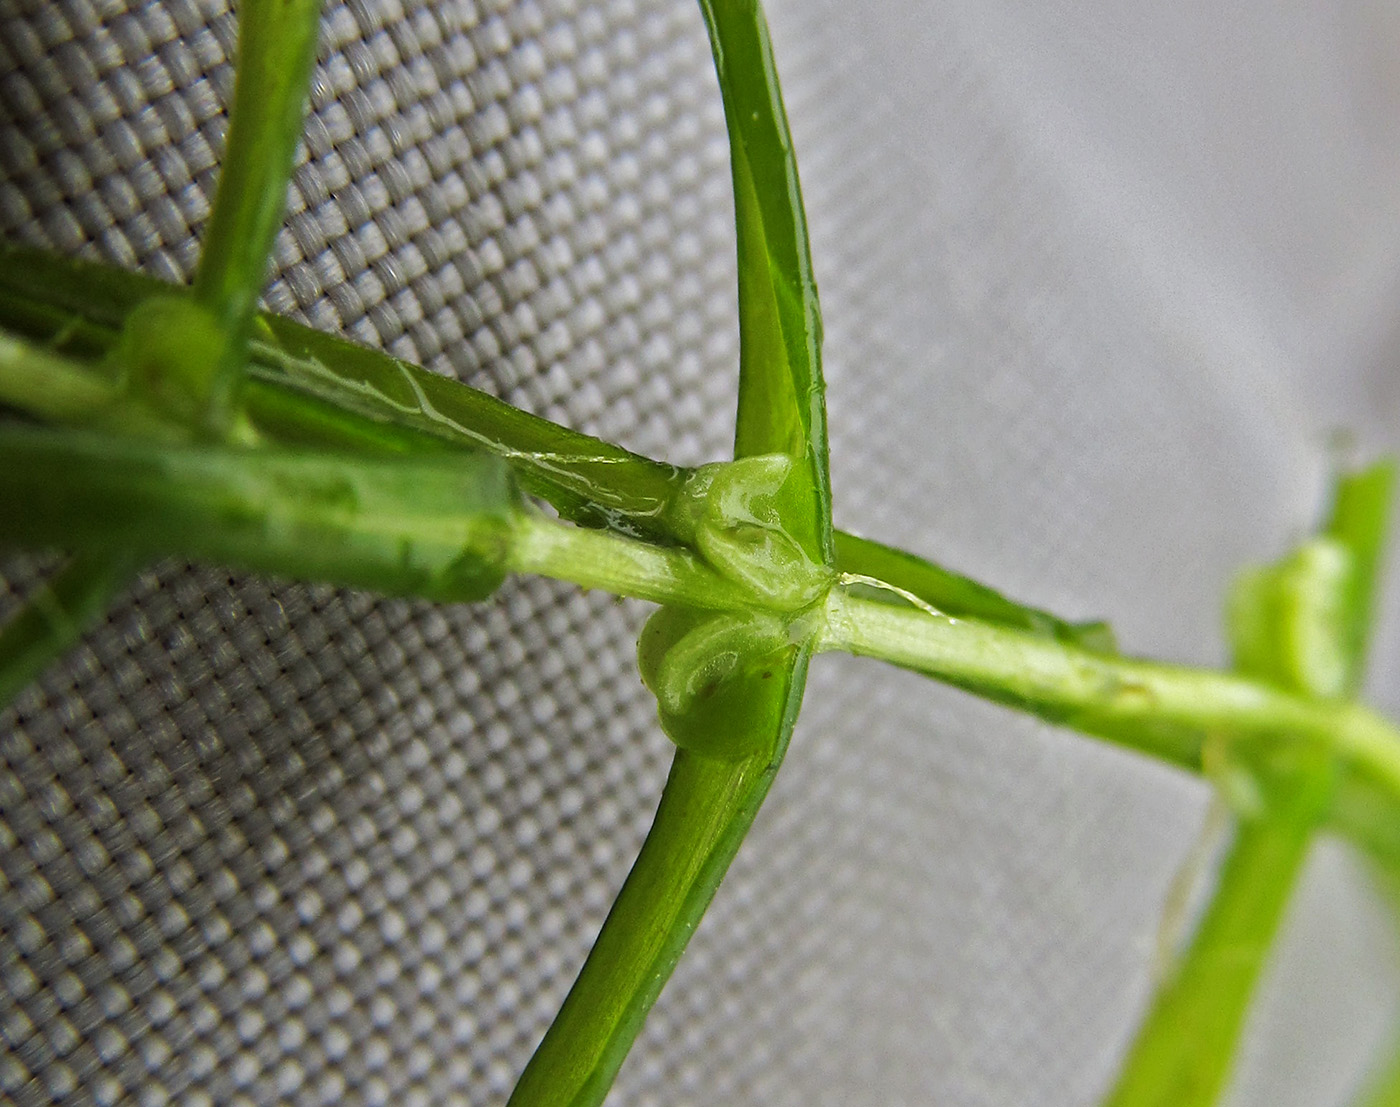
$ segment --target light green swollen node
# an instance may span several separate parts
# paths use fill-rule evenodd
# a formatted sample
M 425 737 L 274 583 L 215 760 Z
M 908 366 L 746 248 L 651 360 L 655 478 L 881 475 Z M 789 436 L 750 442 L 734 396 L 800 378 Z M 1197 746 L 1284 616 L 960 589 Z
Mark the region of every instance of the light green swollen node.
M 1245 570 L 1237 578 L 1229 600 L 1228 622 L 1236 671 L 1288 688 L 1305 689 L 1314 696 L 1337 697 L 1345 694 L 1349 671 L 1346 598 L 1355 569 L 1353 556 L 1344 543 L 1325 535 L 1309 539 L 1276 565 Z
M 1346 693 L 1351 663 L 1346 651 L 1349 638 L 1347 598 L 1356 572 L 1355 558 L 1346 544 L 1324 534 L 1308 539 L 1276 564 L 1247 568 L 1236 577 L 1227 601 L 1227 625 L 1235 671 L 1284 689 L 1323 699 L 1343 698 Z M 1238 749 L 1239 741 L 1217 743 L 1217 750 L 1206 749 L 1205 770 L 1231 808 L 1242 818 L 1260 818 L 1269 807 L 1264 778 L 1276 754 L 1273 743 L 1255 737 L 1249 750 Z M 1286 765 L 1282 775 L 1293 775 Z
M 795 612 L 817 603 L 831 586 L 835 575 L 807 556 L 799 541 L 781 526 L 779 507 L 787 483 L 797 478 L 797 462 L 785 455 L 768 453 L 707 465 L 693 471 L 671 509 L 671 520 L 678 533 L 691 540 L 704 559 L 721 575 L 745 587 L 762 607 Z
M 764 684 L 782 675 L 784 665 L 797 646 L 790 639 L 786 620 L 765 612 L 709 612 L 687 607 L 663 606 L 646 623 L 638 644 L 639 671 L 644 684 L 656 695 L 662 728 L 677 746 L 702 755 L 728 761 L 746 758 L 775 741 L 783 706 L 760 693 Z
M 220 365 L 226 351 L 227 339 L 214 313 L 187 296 L 161 296 L 148 299 L 131 312 L 111 355 L 131 397 L 178 425 L 198 426 L 208 411 Z
M 711 611 L 680 605 L 664 605 L 647 621 L 637 648 L 642 681 L 656 696 L 662 729 L 681 749 L 732 762 L 755 754 L 774 742 L 780 727 L 783 704 L 762 693 L 765 684 L 781 677 L 794 652 L 812 631 L 800 614 L 821 601 L 835 579 L 831 571 L 813 562 L 780 523 L 778 507 L 783 488 L 796 470 L 792 459 L 783 455 L 759 455 L 702 467 L 693 473 L 672 510 L 677 529 L 688 535 L 709 566 L 753 595 L 753 610 Z

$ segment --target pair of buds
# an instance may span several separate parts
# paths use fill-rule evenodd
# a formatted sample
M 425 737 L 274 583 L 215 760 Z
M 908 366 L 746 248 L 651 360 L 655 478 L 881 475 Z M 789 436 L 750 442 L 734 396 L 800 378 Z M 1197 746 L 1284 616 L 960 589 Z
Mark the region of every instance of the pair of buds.
M 663 729 L 679 747 L 728 761 L 751 756 L 771 745 L 779 731 L 786 698 L 772 683 L 788 681 L 790 658 L 809 634 L 811 619 L 806 615 L 829 589 L 834 574 L 812 560 L 780 523 L 780 507 L 794 462 L 783 455 L 764 455 L 702 467 L 691 476 L 674 509 L 676 522 L 708 564 L 720 574 L 745 586 L 755 599 L 752 609 L 719 611 L 667 606 L 654 613 L 643 630 L 637 650 L 642 680 L 656 696 Z

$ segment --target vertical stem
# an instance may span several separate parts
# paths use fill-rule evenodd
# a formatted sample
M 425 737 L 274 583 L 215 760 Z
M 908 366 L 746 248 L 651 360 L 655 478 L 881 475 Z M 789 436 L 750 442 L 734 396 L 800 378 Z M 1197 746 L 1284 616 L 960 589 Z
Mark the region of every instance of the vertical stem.
M 508 1107 L 599 1107 L 627 1053 L 713 897 L 767 793 L 784 754 L 800 707 L 810 650 L 802 648 L 781 687 L 784 703 L 773 746 L 740 761 L 719 761 L 683 749 L 677 753 L 651 830 L 574 985 L 512 1094 Z
M 1400 1107 L 1400 1025 L 1393 1025 L 1385 1048 L 1352 1102 L 1352 1107 Z M 1394 863 L 1378 863 L 1372 866 L 1373 885 L 1391 916 L 1392 924 L 1400 920 L 1400 870 Z
M 738 258 L 740 346 L 740 380 L 735 442 L 735 457 L 783 452 L 799 463 L 777 503 L 783 525 L 814 563 L 830 565 L 834 561 L 824 383 L 821 367 L 821 318 L 795 156 L 767 26 L 759 0 L 699 0 L 710 38 L 728 129 L 734 192 Z
M 1254 988 L 1306 855 L 1316 819 L 1330 786 L 1328 774 L 1305 770 L 1261 817 L 1241 821 L 1219 876 L 1218 890 L 1172 980 L 1158 995 L 1113 1090 L 1102 1107 L 1207 1107 L 1215 1103 L 1226 1081 Z
M 1240 821 L 1234 843 L 1221 870 L 1216 894 L 1174 977 L 1159 994 L 1105 1107 L 1211 1107 L 1224 1088 L 1255 984 L 1304 861 L 1311 836 L 1332 799 L 1336 763 L 1323 751 L 1293 752 L 1285 764 L 1276 748 L 1268 761 L 1252 767 L 1264 802 Z M 1356 684 L 1363 663 L 1374 579 L 1382 548 L 1394 467 L 1383 465 L 1339 481 L 1336 509 L 1323 541 L 1309 540 L 1277 564 L 1242 574 L 1232 591 L 1228 619 L 1237 671 L 1326 702 Z
M 1332 508 L 1325 533 L 1345 546 L 1351 555 L 1353 566 L 1351 581 L 1343 599 L 1346 621 L 1342 645 L 1348 660 L 1347 687 L 1351 694 L 1358 693 L 1364 673 L 1363 666 L 1374 614 L 1374 599 L 1381 565 L 1384 558 L 1397 477 L 1397 465 L 1393 458 L 1345 476 L 1337 481 Z
M 252 316 L 266 277 L 271 249 L 285 210 L 286 191 L 302 126 L 319 25 L 320 0 L 243 0 L 239 13 L 237 72 L 230 124 L 216 198 L 195 281 L 195 298 L 213 314 L 225 340 L 210 398 L 209 429 L 217 431 L 225 426 L 244 360 Z

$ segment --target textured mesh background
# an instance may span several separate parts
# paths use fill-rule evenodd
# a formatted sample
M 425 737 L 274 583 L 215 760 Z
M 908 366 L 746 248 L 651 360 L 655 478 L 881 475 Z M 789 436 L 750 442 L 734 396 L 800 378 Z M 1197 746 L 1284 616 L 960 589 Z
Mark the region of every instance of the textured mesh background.
M 1400 22 L 1389 4 L 1245 0 L 1225 22 L 1210 5 L 774 1 L 770 12 L 804 174 L 826 316 L 838 522 L 933 554 L 1046 606 L 1113 619 L 1129 649 L 1197 662 L 1220 661 L 1217 601 L 1235 565 L 1276 554 L 1311 518 L 1333 428 L 1393 449 L 1400 415 L 1394 342 L 1400 286 Z M 143 574 L 106 621 L 0 719 L 0 1094 L 17 1103 L 500 1103 L 571 980 L 648 824 L 669 755 L 631 661 L 642 608 L 527 580 L 480 607 L 434 607 L 162 565 Z M 1164 770 L 869 663 L 822 658 L 784 776 L 617 1085 L 616 1104 L 1090 1104 L 1109 1077 L 1146 992 L 1162 899 L 1201 825 L 1203 789 Z M 723 456 L 731 431 L 736 344 L 731 209 L 722 116 L 699 15 L 685 0 L 372 1 L 328 10 L 309 126 L 268 305 L 444 371 L 547 416 L 682 464 Z M 218 3 L 0 2 L 0 231 L 187 280 L 225 132 L 235 21 Z M 1342 851 L 1321 849 L 1301 891 L 1245 1057 L 1238 1104 L 1343 1103 L 1395 1006 L 1392 941 Z M 1374 699 L 1400 711 L 1395 588 L 1375 662 Z M 10 554 L 0 563 L 3 618 L 53 562 Z

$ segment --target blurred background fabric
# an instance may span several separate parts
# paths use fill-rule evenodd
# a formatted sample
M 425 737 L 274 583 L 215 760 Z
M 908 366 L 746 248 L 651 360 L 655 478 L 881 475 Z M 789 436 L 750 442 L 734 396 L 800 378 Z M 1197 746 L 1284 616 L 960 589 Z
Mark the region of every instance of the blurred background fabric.
M 769 15 L 799 156 L 823 301 L 837 525 L 909 547 L 1071 618 L 1109 617 L 1125 650 L 1198 664 L 1222 664 L 1221 597 L 1236 568 L 1281 554 L 1317 518 L 1334 458 L 1400 448 L 1400 14 L 1387 0 L 1243 0 L 1235 5 L 985 0 L 770 0 Z M 479 606 L 438 607 L 162 563 L 141 574 L 102 625 L 0 717 L 0 1098 L 16 1104 L 501 1104 L 562 998 L 647 828 L 670 756 L 632 657 L 644 606 L 526 579 Z M 805 713 L 769 802 L 608 1101 L 621 1105 L 1089 1106 L 1109 1083 L 1150 989 L 1163 902 L 1200 836 L 1207 790 L 1172 771 L 874 663 L 826 656 L 815 663 Z M 311 112 L 266 306 L 450 374 L 542 415 L 680 464 L 716 460 L 730 449 L 737 357 L 732 211 L 722 111 L 698 8 L 684 0 L 356 0 L 327 7 Z M 213 193 L 232 83 L 235 18 L 221 0 L 0 0 L 0 233 L 188 281 Z M 1345 1104 L 1389 1035 L 1400 992 L 1396 939 L 1348 851 L 1325 842 L 1315 851 L 1250 1030 L 1233 1105 Z M 1372 702 L 1400 714 L 1400 575 L 1392 571 L 1372 671 Z M 0 559 L 0 617 L 14 610 L 55 561 L 11 552 Z

